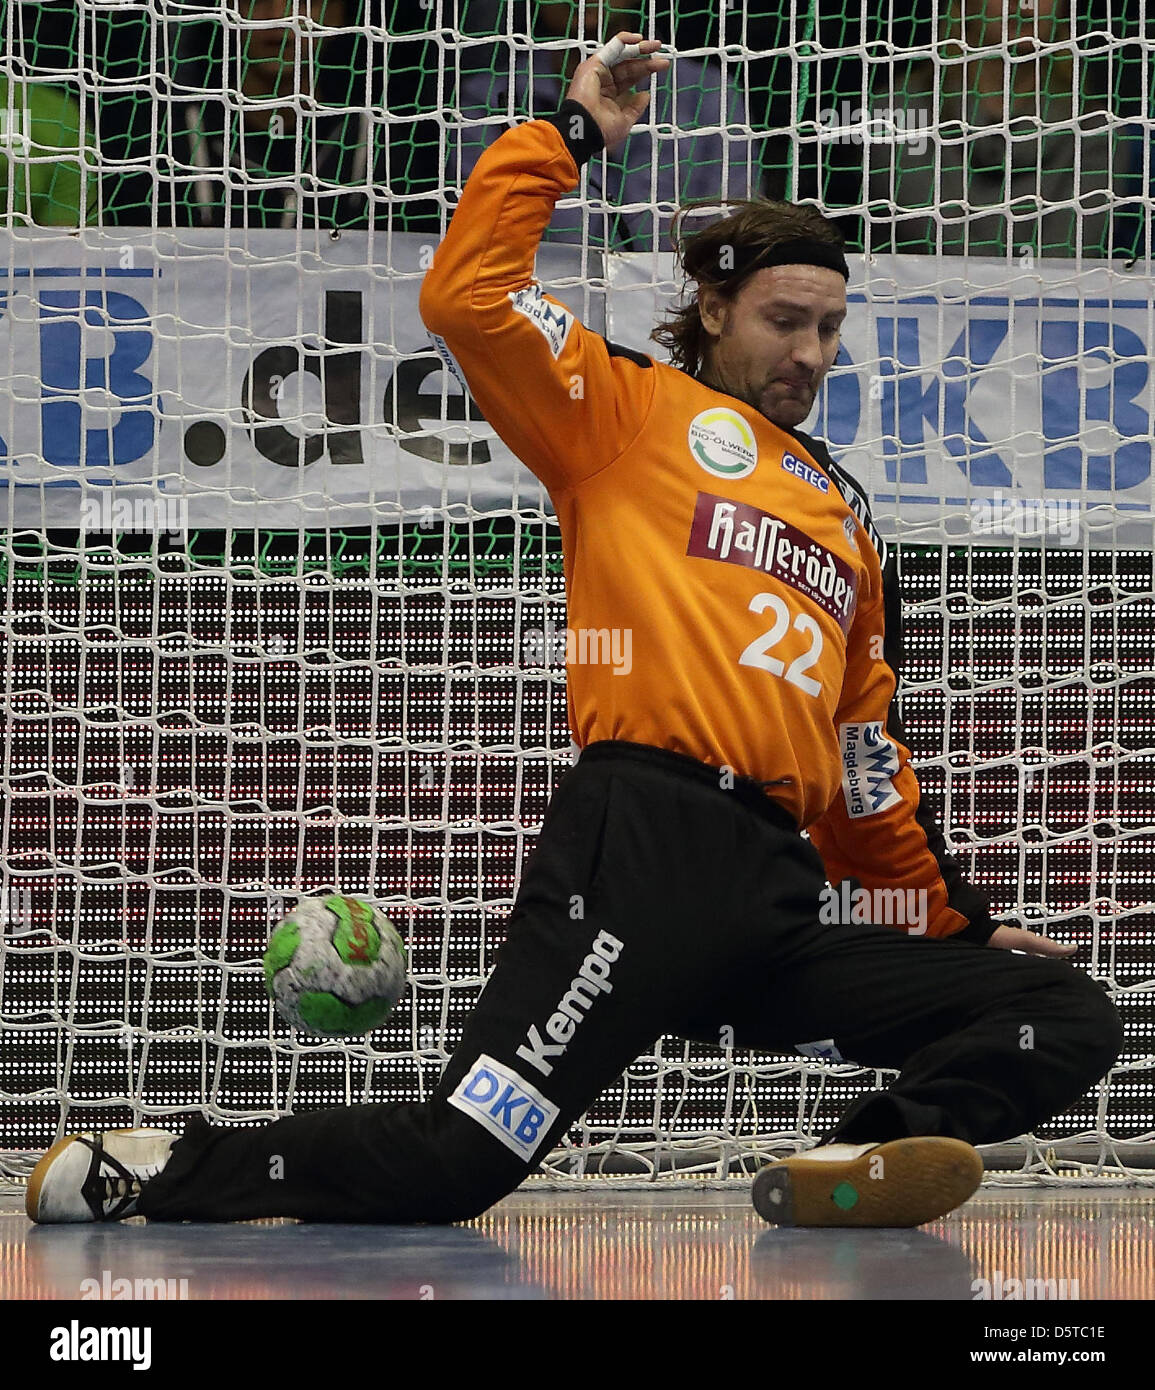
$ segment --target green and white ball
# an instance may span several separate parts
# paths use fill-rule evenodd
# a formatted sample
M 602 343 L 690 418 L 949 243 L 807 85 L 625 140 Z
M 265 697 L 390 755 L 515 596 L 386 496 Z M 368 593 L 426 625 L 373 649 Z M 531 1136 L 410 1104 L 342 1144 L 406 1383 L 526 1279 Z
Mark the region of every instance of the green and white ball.
M 334 896 L 305 898 L 273 931 L 263 958 L 267 991 L 281 1016 L 294 1026 L 325 1037 L 364 1035 L 383 1024 L 404 992 L 408 962 L 403 941 L 387 917 L 377 908 L 356 898 Z

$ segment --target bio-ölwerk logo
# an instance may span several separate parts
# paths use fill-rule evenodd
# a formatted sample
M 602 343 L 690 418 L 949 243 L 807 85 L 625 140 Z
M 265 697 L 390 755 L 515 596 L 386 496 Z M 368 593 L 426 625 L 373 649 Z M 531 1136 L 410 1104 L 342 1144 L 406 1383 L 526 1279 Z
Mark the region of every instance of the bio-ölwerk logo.
M 715 476 L 733 479 L 744 478 L 754 471 L 758 460 L 757 444 L 752 430 L 748 423 L 737 411 L 724 407 L 717 407 L 701 412 L 691 421 L 688 432 L 688 444 L 692 455 L 704 470 Z

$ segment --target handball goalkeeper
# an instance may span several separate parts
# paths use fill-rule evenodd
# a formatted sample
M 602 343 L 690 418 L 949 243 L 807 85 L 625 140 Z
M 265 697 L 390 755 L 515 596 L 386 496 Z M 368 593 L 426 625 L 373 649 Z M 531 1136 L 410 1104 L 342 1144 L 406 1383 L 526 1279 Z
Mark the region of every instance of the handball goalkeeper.
M 336 1222 L 448 1222 L 473 1218 L 522 1183 L 599 1094 L 663 1033 L 773 1052 L 828 1038 L 832 1054 L 900 1073 L 888 1089 L 861 1095 L 815 1150 L 767 1165 L 754 1180 L 755 1206 L 771 1222 L 800 1225 L 916 1225 L 943 1215 L 973 1193 L 983 1169 L 974 1147 L 1025 1133 L 1076 1101 L 1116 1060 L 1122 1039 L 1119 1017 L 1094 981 L 1057 958 L 1068 949 L 992 920 L 985 898 L 965 880 L 921 798 L 894 704 L 901 639 L 894 559 L 875 530 L 863 490 L 800 428 L 837 353 L 849 275 L 837 230 L 811 208 L 753 200 L 699 232 L 680 252 L 697 295 L 653 334 L 671 350 L 672 366 L 605 340 L 534 283 L 535 253 L 556 201 L 579 185 L 584 161 L 623 142 L 649 100 L 637 89 L 670 66 L 656 42 L 623 33 L 578 67 L 559 113 L 507 130 L 478 161 L 422 289 L 421 313 L 448 368 L 458 374 L 491 426 L 548 488 L 562 529 L 570 627 L 630 633 L 631 669 L 577 662 L 568 669 L 569 721 L 580 756 L 557 790 L 521 880 L 504 947 L 437 1090 L 427 1102 L 363 1105 L 284 1118 L 260 1129 L 224 1129 L 194 1119 L 181 1138 L 143 1129 L 62 1139 L 40 1162 L 29 1187 L 28 1212 L 37 1221 L 294 1218 Z M 902 924 L 821 919 L 824 887 L 847 882 L 880 899 L 890 889 L 916 893 L 926 912 Z

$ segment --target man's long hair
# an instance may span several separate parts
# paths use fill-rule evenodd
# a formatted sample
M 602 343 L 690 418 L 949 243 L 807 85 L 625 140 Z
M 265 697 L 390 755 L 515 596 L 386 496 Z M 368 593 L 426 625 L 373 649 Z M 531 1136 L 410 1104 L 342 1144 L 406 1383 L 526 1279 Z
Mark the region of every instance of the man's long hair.
M 691 235 L 684 234 L 686 219 L 701 214 L 702 207 L 719 207 L 717 203 L 694 202 L 680 206 L 670 229 L 678 264 L 686 280 L 696 282 L 698 288 L 682 306 L 673 310 L 652 330 L 651 339 L 668 350 L 672 364 L 695 377 L 703 367 L 710 340 L 701 320 L 697 298 L 703 285 L 717 286 L 727 301 L 735 299 L 746 282 L 760 267 L 756 257 L 783 242 L 807 237 L 841 248 L 845 242 L 837 227 L 812 206 L 757 198 L 727 202 L 730 212 Z

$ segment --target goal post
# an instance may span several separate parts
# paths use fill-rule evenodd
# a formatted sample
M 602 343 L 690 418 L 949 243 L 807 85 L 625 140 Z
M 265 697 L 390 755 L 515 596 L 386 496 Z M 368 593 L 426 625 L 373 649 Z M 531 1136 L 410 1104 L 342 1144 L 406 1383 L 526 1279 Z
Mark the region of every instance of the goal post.
M 1075 962 L 1112 994 L 1127 1028 L 1124 1053 L 1106 1081 L 1036 1134 L 989 1152 L 990 1165 L 1040 1181 L 1143 1179 L 1155 1154 L 1155 744 L 1152 229 L 1150 5 L 1042 1 L 1008 21 L 1003 6 L 950 0 L 937 20 L 912 0 L 887 0 L 869 20 L 847 3 L 563 5 L 477 0 L 230 0 L 229 4 L 81 2 L 8 5 L 0 20 L 0 586 L 0 1173 L 19 1178 L 63 1131 L 100 1126 L 261 1123 L 292 1111 L 429 1096 L 491 967 L 550 796 L 573 759 L 565 699 L 565 589 L 558 527 L 543 488 L 494 436 L 435 352 L 416 312 L 420 283 L 473 160 L 511 122 L 556 111 L 576 36 L 632 27 L 672 44 L 678 61 L 622 155 L 594 158 L 581 188 L 562 200 L 537 260 L 540 280 L 599 333 L 660 357 L 649 330 L 682 291 L 665 237 L 680 199 L 765 194 L 815 200 L 845 228 L 853 266 L 843 347 L 810 427 L 869 489 L 881 531 L 899 549 L 907 619 L 903 716 L 922 786 L 964 867 L 1004 917 L 1081 946 Z M 745 1053 L 721 1035 L 714 1046 L 665 1037 L 600 1096 L 542 1167 L 547 1181 L 728 1179 L 813 1141 L 858 1094 L 888 1079 L 807 1038 L 792 1055 Z M 347 1044 L 295 1035 L 270 1010 L 259 961 L 269 930 L 299 896 L 329 890 L 373 899 L 406 938 L 412 984 L 385 1028 Z

